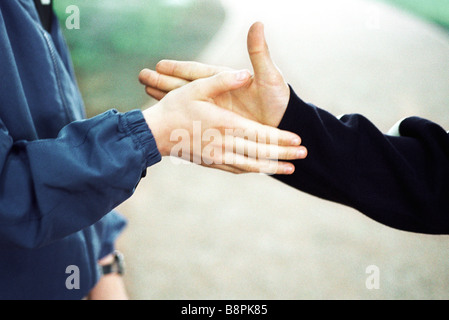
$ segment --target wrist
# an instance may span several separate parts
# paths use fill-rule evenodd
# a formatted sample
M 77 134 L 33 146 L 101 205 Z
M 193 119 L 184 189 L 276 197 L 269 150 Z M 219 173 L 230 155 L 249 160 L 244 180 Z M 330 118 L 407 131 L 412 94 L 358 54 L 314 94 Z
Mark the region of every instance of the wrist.
M 277 110 L 276 116 L 273 117 L 273 121 L 272 126 L 278 128 L 279 128 L 282 123 L 285 116 L 288 108 L 291 102 L 292 94 L 292 90 L 289 84 L 286 83 L 285 86 L 284 93 L 282 96 L 282 101 L 280 101 L 280 106 L 283 106 Z
M 156 142 L 157 147 L 162 156 L 166 156 L 170 154 L 170 148 L 168 142 L 167 144 L 168 139 L 166 138 L 170 136 L 168 122 L 164 119 L 162 109 L 159 103 L 143 111 L 143 114 L 146 122 L 151 131 Z
M 106 257 L 100 260 L 98 263 L 101 267 L 103 276 L 114 274 L 123 275 L 125 267 L 124 262 L 124 258 L 122 254 L 118 251 L 113 251 L 115 252 Z
M 100 260 L 99 260 L 98 264 L 101 266 L 105 266 L 113 263 L 114 261 L 114 254 L 111 254 L 105 257 Z
M 280 91 L 282 93 L 280 96 L 279 104 L 280 108 L 276 111 L 276 116 L 273 117 L 273 126 L 275 127 L 279 127 L 285 115 L 287 109 L 290 102 L 291 97 L 291 93 L 290 86 L 285 82 Z

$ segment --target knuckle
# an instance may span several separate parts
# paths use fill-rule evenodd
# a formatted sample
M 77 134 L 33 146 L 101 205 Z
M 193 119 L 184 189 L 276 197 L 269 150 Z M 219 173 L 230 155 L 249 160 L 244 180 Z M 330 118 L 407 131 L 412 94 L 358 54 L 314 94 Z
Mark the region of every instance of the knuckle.
M 161 88 L 162 84 L 162 76 L 158 73 L 154 73 L 153 78 L 154 84 L 156 88 Z
M 296 148 L 286 148 L 285 155 L 285 159 L 295 159 L 296 157 Z

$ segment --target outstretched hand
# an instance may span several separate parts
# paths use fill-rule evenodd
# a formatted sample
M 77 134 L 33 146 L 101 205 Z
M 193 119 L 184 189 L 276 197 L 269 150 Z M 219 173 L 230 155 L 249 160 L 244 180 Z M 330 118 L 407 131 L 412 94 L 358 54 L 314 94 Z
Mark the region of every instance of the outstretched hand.
M 245 85 L 236 90 L 223 93 L 213 98 L 213 102 L 219 106 L 230 110 L 244 117 L 269 126 L 278 127 L 282 119 L 288 104 L 290 96 L 290 90 L 281 73 L 272 60 L 269 51 L 265 38 L 263 23 L 257 22 L 249 29 L 247 44 L 250 59 L 254 70 L 254 74 Z M 231 69 L 222 67 L 212 66 L 194 62 L 188 62 L 164 60 L 157 64 L 155 71 L 147 69 L 141 76 L 139 81 L 146 86 L 146 92 L 155 99 L 160 100 L 169 92 L 197 79 L 206 78 Z
M 257 118 L 248 119 L 231 111 L 216 105 L 217 101 L 228 100 L 231 106 L 236 91 L 251 87 L 255 90 L 254 80 L 248 71 L 224 71 L 210 77 L 189 82 L 179 88 L 163 94 L 162 98 L 155 106 L 151 107 L 143 112 L 148 125 L 152 131 L 159 150 L 163 156 L 175 156 L 208 167 L 216 168 L 235 173 L 258 172 L 270 174 L 290 174 L 294 172 L 293 164 L 278 160 L 292 160 L 301 159 L 306 156 L 306 149 L 300 145 L 302 141 L 298 135 L 256 122 Z M 143 70 L 139 77 L 143 83 L 154 74 L 148 70 Z

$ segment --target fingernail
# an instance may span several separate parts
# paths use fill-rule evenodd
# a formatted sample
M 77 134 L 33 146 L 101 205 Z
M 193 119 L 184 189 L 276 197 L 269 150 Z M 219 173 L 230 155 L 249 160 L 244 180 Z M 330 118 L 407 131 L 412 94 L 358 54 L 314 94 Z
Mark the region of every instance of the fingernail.
M 284 169 L 284 173 L 287 174 L 292 174 L 294 171 L 294 167 L 292 166 L 286 166 Z
M 305 158 L 307 154 L 306 150 L 305 150 L 301 148 L 301 149 L 298 150 L 297 153 L 298 158 L 303 159 L 301 158 Z
M 295 145 L 300 145 L 301 144 L 301 140 L 299 138 L 296 138 L 292 139 L 292 144 Z
M 236 80 L 238 81 L 242 81 L 247 79 L 249 75 L 248 71 L 244 70 L 245 71 L 239 71 L 236 75 Z

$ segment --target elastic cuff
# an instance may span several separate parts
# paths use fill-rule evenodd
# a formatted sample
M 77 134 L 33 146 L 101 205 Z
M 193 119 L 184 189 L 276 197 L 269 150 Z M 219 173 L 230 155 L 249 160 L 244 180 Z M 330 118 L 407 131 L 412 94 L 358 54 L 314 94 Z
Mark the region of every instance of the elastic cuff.
M 159 151 L 155 140 L 150 128 L 148 126 L 141 110 L 133 110 L 122 114 L 122 122 L 124 130 L 128 133 L 133 140 L 138 149 L 142 151 L 145 157 L 146 163 L 146 167 L 149 167 L 161 161 L 162 157 Z

